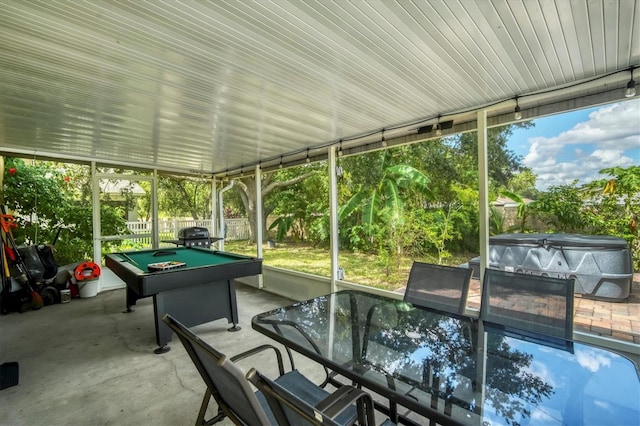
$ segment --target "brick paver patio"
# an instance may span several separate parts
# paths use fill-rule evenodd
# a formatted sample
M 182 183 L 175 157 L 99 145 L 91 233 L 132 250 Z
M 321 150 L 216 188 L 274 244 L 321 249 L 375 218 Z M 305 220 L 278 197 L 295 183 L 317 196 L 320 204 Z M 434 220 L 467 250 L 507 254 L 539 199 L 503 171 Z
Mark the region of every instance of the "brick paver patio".
M 640 344 L 640 274 L 635 274 L 630 295 L 626 302 L 610 302 L 587 299 L 577 294 L 574 301 L 575 314 L 574 319 L 574 330 L 612 338 L 622 341 Z M 479 309 L 480 301 L 479 280 L 472 280 L 468 296 L 467 307 L 471 309 Z

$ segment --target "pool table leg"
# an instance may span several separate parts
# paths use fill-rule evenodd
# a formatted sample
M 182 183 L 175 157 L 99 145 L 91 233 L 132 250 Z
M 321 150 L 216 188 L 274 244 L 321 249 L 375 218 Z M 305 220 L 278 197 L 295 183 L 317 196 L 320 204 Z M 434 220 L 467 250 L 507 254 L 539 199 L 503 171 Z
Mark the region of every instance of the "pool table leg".
M 230 328 L 226 330 L 232 332 L 240 331 L 241 327 L 238 325 L 239 321 L 237 306 L 237 301 L 235 284 L 235 280 L 232 279 L 227 281 L 227 289 L 228 293 L 227 295 L 229 302 L 230 319 L 233 324 L 234 325 Z
M 159 347 L 154 350 L 154 354 L 163 354 L 169 352 L 171 348 L 167 345 L 161 347 Z
M 233 327 L 227 329 L 227 331 L 239 331 L 243 329 L 237 324 L 241 321 L 238 316 L 238 302 L 236 298 L 236 281 L 232 279 L 227 282 L 227 292 L 226 296 L 228 301 L 229 317 L 228 317 L 230 321 L 233 325 Z
M 171 304 L 171 297 L 166 294 L 168 293 L 159 293 L 153 296 L 154 304 L 154 316 L 156 336 L 156 342 L 159 346 L 154 351 L 155 354 L 162 354 L 168 352 L 171 348 L 167 345 L 171 340 L 173 332 L 165 323 L 161 321 L 161 317 L 166 313 L 169 312 L 174 315 L 182 321 L 186 321 L 183 315 L 184 311 L 180 309 L 175 310 L 170 308 Z M 190 326 L 192 324 L 188 323 L 184 325 Z
M 133 306 L 136 304 L 138 297 L 137 293 L 136 293 L 127 286 L 126 293 L 126 310 L 122 312 L 125 313 L 129 313 L 134 312 Z

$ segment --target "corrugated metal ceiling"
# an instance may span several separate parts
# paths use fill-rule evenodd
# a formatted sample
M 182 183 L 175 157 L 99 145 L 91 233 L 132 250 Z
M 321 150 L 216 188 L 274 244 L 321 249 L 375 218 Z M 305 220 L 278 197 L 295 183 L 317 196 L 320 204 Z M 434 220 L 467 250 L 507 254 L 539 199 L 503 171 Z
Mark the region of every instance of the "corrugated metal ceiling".
M 629 79 L 629 68 L 640 64 L 640 6 L 638 0 L 553 0 L 325 1 L 130 1 L 45 2 L 0 0 L 0 152 L 78 159 L 193 173 L 213 173 L 261 163 L 279 162 L 280 157 L 386 129 L 434 122 L 438 114 L 443 116 L 550 89 L 570 86 L 562 92 L 521 98 L 522 107 L 540 113 L 549 102 L 568 106 L 567 100 L 591 94 L 590 102 L 615 98 Z M 495 115 L 513 109 L 512 101 L 496 106 Z M 574 83 L 612 74 L 607 78 L 576 87 Z M 459 113 L 456 123 L 466 119 Z

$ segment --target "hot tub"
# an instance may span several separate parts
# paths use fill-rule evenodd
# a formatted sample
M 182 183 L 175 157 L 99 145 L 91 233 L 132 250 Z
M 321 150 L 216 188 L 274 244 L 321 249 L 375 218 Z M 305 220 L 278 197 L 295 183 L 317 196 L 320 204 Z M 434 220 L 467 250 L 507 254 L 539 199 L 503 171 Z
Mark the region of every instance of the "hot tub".
M 625 301 L 629 295 L 633 277 L 633 268 L 631 254 L 628 245 L 624 239 L 616 237 L 584 235 L 580 234 L 519 234 L 501 234 L 490 238 L 489 267 L 502 270 L 564 278 L 571 277 L 575 278 L 575 292 L 588 298 L 612 301 Z M 470 260 L 468 266 L 473 269 L 473 276 L 479 277 L 480 261 L 478 257 Z

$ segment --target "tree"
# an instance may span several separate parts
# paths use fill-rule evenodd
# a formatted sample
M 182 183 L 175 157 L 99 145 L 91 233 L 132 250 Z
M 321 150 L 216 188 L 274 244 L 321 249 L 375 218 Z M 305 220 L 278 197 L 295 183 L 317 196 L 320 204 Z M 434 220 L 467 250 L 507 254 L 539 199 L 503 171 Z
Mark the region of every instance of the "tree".
M 509 181 L 506 187 L 506 190 L 519 195 L 524 198 L 536 199 L 540 193 L 535 187 L 537 177 L 530 168 L 524 167 L 521 171 L 513 176 Z
M 578 181 L 574 180 L 572 184 L 568 185 L 552 186 L 537 199 L 532 205 L 536 216 L 548 224 L 553 232 L 579 232 L 585 226 L 585 218 L 582 211 L 583 203 L 582 195 L 576 185 Z
M 374 235 L 373 231 L 375 223 L 382 219 L 393 229 L 403 220 L 403 202 L 401 194 L 402 189 L 413 187 L 429 198 L 434 198 L 429 188 L 430 180 L 426 175 L 412 166 L 405 164 L 391 164 L 392 158 L 391 150 L 384 150 L 379 154 L 383 157 L 380 165 L 381 171 L 378 182 L 370 186 L 363 186 L 340 208 L 339 217 L 340 222 L 357 210 L 361 210 L 361 222 L 364 231 L 373 241 Z
M 160 210 L 168 213 L 173 216 L 184 216 L 187 214 L 196 220 L 202 218 L 211 218 L 211 204 L 212 188 L 210 179 L 204 179 L 170 176 L 161 176 L 159 180 L 159 187 L 163 196 L 159 198 L 159 206 Z
M 504 126 L 502 126 L 488 129 L 487 158 L 488 156 L 489 178 L 492 184 L 496 188 L 502 186 L 506 186 L 515 174 L 523 170 L 521 157 L 517 155 L 507 147 L 508 140 L 512 133 L 514 127 L 527 128 L 535 125 L 530 121 L 524 121 Z M 473 170 L 477 170 L 478 160 L 478 151 L 477 132 L 461 133 L 453 137 L 454 142 L 458 149 L 465 154 L 466 161 L 458 165 Z
M 516 202 L 517 206 L 516 218 L 521 220 L 520 221 L 517 227 L 517 231 L 523 233 L 526 229 L 526 224 L 529 214 L 530 209 L 528 204 L 525 199 L 518 194 L 507 190 L 504 190 L 499 193 L 503 196 L 507 197 Z
M 467 135 L 460 134 L 445 138 L 425 141 L 403 147 L 405 161 L 422 171 L 430 180 L 429 186 L 433 194 L 433 201 L 416 198 L 416 194 L 412 193 L 410 199 L 405 199 L 406 209 L 419 209 L 442 210 L 442 214 L 447 218 L 447 211 L 456 212 L 455 217 L 465 217 L 463 221 L 456 219 L 455 229 L 456 233 L 446 240 L 445 251 L 450 252 L 459 251 L 477 252 L 478 248 L 479 217 L 477 203 L 477 189 L 479 180 L 477 158 L 477 136 L 475 132 Z M 531 127 L 530 121 L 491 129 L 488 133 L 488 148 L 490 181 L 489 182 L 490 194 L 497 195 L 502 182 L 510 176 L 514 176 L 509 182 L 517 181 L 518 176 L 525 177 L 528 173 L 535 183 L 535 176 L 521 164 L 521 158 L 507 148 L 507 142 L 515 126 Z M 473 197 L 462 196 L 468 191 Z
M 351 246 L 360 245 L 367 249 L 377 249 L 378 257 L 388 275 L 399 267 L 400 256 L 404 247 L 406 230 L 403 226 L 405 215 L 403 198 L 409 198 L 408 194 L 431 199 L 432 194 L 429 188 L 429 178 L 420 171 L 407 163 L 393 164 L 397 161 L 401 161 L 405 148 L 389 149 L 366 155 L 371 162 L 364 173 L 366 183 L 359 185 L 358 191 L 340 207 L 338 217 L 342 228 L 347 228 L 348 239 Z M 360 212 L 355 221 L 356 226 L 347 226 L 349 217 L 356 211 Z M 355 223 L 352 217 L 349 222 Z
M 294 238 L 303 241 L 312 241 L 316 243 L 329 242 L 329 187 L 327 173 L 328 169 L 326 161 L 294 167 L 281 171 L 280 179 L 290 179 L 300 174 L 312 173 L 302 181 L 294 185 L 290 185 L 272 194 L 265 199 L 267 203 L 274 206 L 272 214 L 278 216 L 275 221 L 271 224 L 270 229 L 277 229 L 276 240 L 281 240 L 291 232 Z
M 262 222 L 262 229 L 266 230 L 267 217 L 275 210 L 276 204 L 272 202 L 265 202 L 268 196 L 277 191 L 303 181 L 315 172 L 311 169 L 295 176 L 290 175 L 287 171 L 266 172 L 261 174 L 261 191 L 263 206 L 263 215 L 260 219 Z M 250 242 L 256 242 L 257 228 L 257 217 L 256 202 L 257 198 L 256 189 L 256 175 L 236 179 L 233 189 L 239 194 L 247 214 L 250 227 Z M 263 235 L 263 243 L 266 239 L 266 231 Z
M 62 227 L 59 241 L 55 248 L 55 259 L 58 264 L 65 264 L 93 258 L 92 217 L 91 204 L 80 199 L 78 187 L 73 178 L 82 175 L 78 170 L 79 166 L 69 165 L 69 170 L 75 173 L 68 175 L 65 166 L 58 163 L 36 161 L 31 165 L 26 164 L 22 159 L 7 157 L 3 183 L 4 204 L 11 210 L 16 212 L 18 227 L 14 232 L 17 242 L 51 243 L 58 227 Z M 103 233 L 114 235 L 128 233 L 122 211 L 107 205 L 101 205 L 101 212 Z M 103 248 L 111 252 L 115 242 L 105 242 Z M 79 178 L 84 182 L 84 176 Z
M 453 184 L 450 191 L 456 195 L 456 199 L 433 206 L 427 206 L 420 209 L 416 208 L 406 213 L 405 229 L 403 241 L 407 250 L 416 257 L 424 256 L 428 253 L 437 252 L 437 263 L 442 263 L 452 256 L 454 250 L 460 250 L 460 245 L 455 242 L 464 240 L 464 236 L 477 224 L 477 190 Z
M 499 415 L 505 418 L 508 424 L 518 425 L 531 419 L 531 407 L 548 398 L 554 391 L 552 384 L 546 381 L 547 377 L 536 373 L 536 369 L 531 368 L 532 355 L 512 347 L 506 338 L 495 335 L 487 343 L 487 352 L 496 355 L 488 357 L 486 366 L 487 388 L 486 399 Z
M 489 220 L 489 230 L 491 235 L 496 235 L 504 233 L 504 216 L 492 203 L 489 206 L 490 213 Z
M 210 179 L 180 176 L 160 175 L 158 178 L 158 207 L 161 212 L 172 217 L 190 217 L 196 220 L 211 217 L 211 207 L 212 187 Z M 146 191 L 146 196 L 140 197 L 136 197 L 139 215 L 149 220 L 151 213 L 151 184 L 146 181 L 139 181 L 138 184 Z
M 627 168 L 616 167 L 600 170 L 600 174 L 610 175 L 608 179 L 602 179 L 591 183 L 586 187 L 591 201 L 585 206 L 585 214 L 593 233 L 604 235 L 616 235 L 625 239 L 629 245 L 633 255 L 635 270 L 640 269 L 640 228 L 637 223 L 640 219 L 640 166 L 631 166 Z
M 429 242 L 422 238 L 413 238 L 409 233 L 435 236 L 446 235 L 444 247 L 441 243 L 444 239 L 438 238 L 438 245 L 443 255 L 453 250 L 477 252 L 479 220 L 477 205 L 477 190 L 473 200 L 466 197 L 462 202 L 459 195 L 470 188 L 478 188 L 477 133 L 469 133 L 392 148 L 388 150 L 368 153 L 343 159 L 348 177 L 342 186 L 348 188 L 349 196 L 341 200 L 342 214 L 351 211 L 361 198 L 359 207 L 364 214 L 357 217 L 340 214 L 340 229 L 347 228 L 346 232 L 341 232 L 342 241 L 349 247 L 370 248 L 372 239 L 389 239 L 391 234 L 397 236 L 397 247 L 403 246 L 422 251 L 428 246 L 437 251 L 436 240 Z M 396 210 L 393 204 L 385 205 L 378 204 L 379 208 L 366 210 L 366 203 L 385 200 L 385 189 L 381 184 L 385 179 L 385 160 L 390 164 L 401 164 L 411 167 L 428 179 L 428 197 L 417 188 L 403 186 L 402 209 L 406 220 L 415 210 L 442 211 L 435 217 L 456 219 L 455 235 L 446 231 L 452 227 L 441 227 L 440 231 L 431 227 L 436 223 L 446 223 L 440 220 L 429 224 L 417 213 L 411 220 L 413 225 L 421 224 L 424 228 L 404 229 L 405 236 L 386 229 L 385 224 L 393 224 Z M 497 195 L 499 187 L 504 187 L 518 172 L 527 173 L 521 162 L 521 158 L 507 148 L 507 142 L 514 126 L 529 127 L 533 123 L 523 122 L 517 124 L 490 129 L 488 142 L 490 174 L 490 192 Z M 374 214 L 378 214 L 376 226 L 370 226 L 370 221 L 366 220 L 367 214 L 374 219 Z M 466 216 L 464 222 L 457 219 L 462 216 Z
M 624 204 L 624 214 L 627 225 L 626 229 L 636 238 L 638 237 L 638 222 L 640 218 L 640 166 L 631 166 L 627 168 L 616 167 L 600 170 L 599 173 L 611 175 L 613 178 L 607 181 L 603 190 L 603 196 L 613 198 L 620 199 Z

